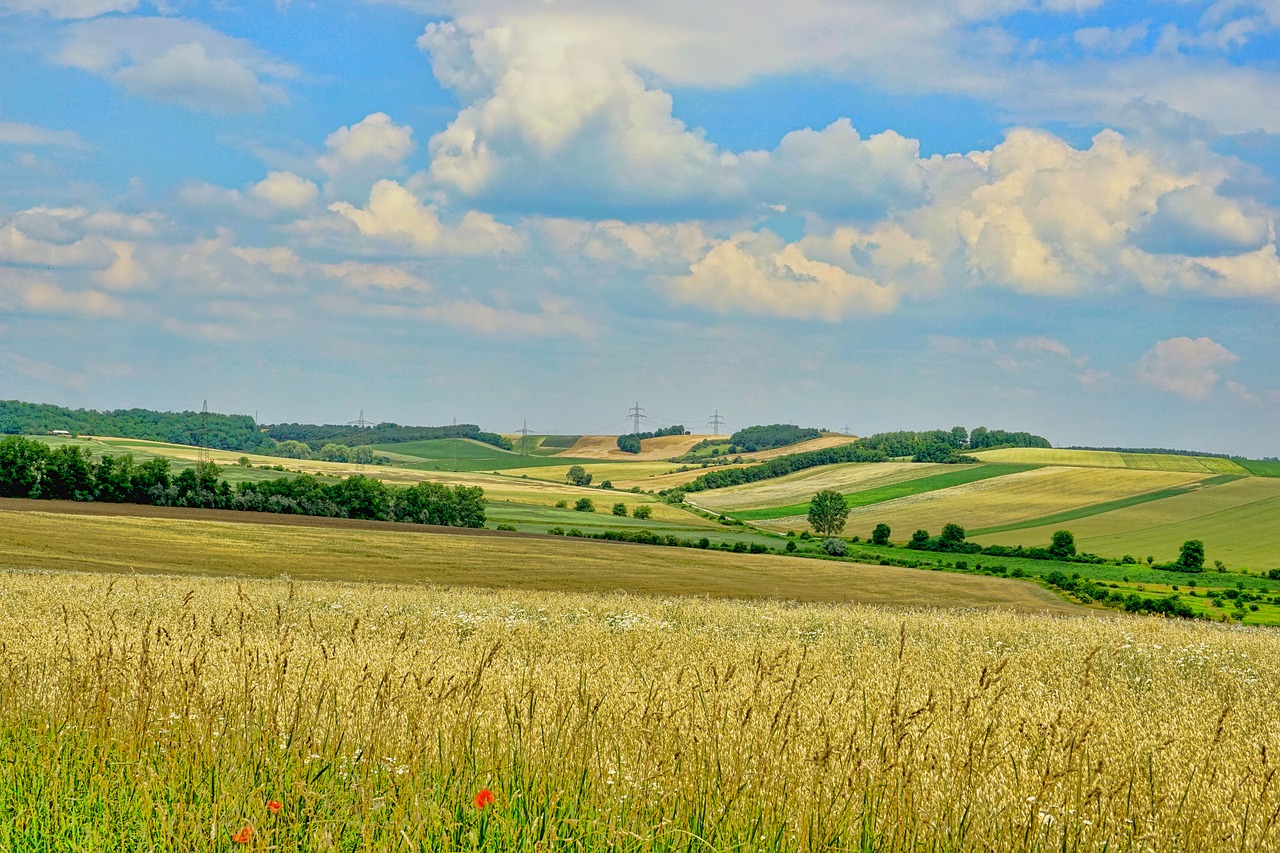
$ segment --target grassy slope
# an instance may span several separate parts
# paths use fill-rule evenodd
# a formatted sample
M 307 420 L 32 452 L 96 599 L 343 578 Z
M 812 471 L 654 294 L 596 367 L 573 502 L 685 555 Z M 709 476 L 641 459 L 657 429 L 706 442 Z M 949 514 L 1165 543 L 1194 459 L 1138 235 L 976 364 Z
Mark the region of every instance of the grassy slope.
M 1120 469 L 1045 467 L 898 499 L 855 509 L 850 513 L 848 529 L 865 536 L 879 522 L 887 523 L 905 539 L 907 532 L 921 527 L 936 534 L 946 523 L 956 523 L 970 530 L 1038 518 L 1074 509 L 1179 486 L 1188 486 L 1205 477 L 1194 473 L 1137 471 Z M 765 521 L 762 525 L 774 529 L 799 529 L 805 522 L 803 515 Z
M 846 494 L 930 476 L 937 473 L 937 466 L 921 463 L 847 463 L 810 468 L 783 476 L 745 485 L 712 490 L 691 494 L 689 498 L 699 505 L 722 512 L 730 512 L 796 504 L 824 489 L 833 489 Z
M 432 533 L 339 529 L 149 518 L 101 517 L 0 510 L 0 565 L 9 568 L 270 577 L 285 575 L 301 580 L 337 580 L 492 587 L 561 591 L 691 595 L 954 607 L 1002 607 L 1026 611 L 1069 612 L 1075 609 L 1033 584 L 990 578 L 759 555 L 744 555 L 555 538 L 485 537 Z
M 1081 549 L 1108 556 L 1131 554 L 1140 558 L 1152 553 L 1160 561 L 1174 559 L 1182 542 L 1194 538 L 1205 542 L 1208 560 L 1221 560 L 1232 566 L 1248 566 L 1259 570 L 1280 567 L 1280 481 L 1270 478 L 1253 477 L 1073 521 L 1070 526 Z M 1047 541 L 1055 525 L 1043 526 L 981 536 L 976 540 L 985 544 Z
M 1111 451 L 1026 448 L 1006 448 L 973 453 L 979 458 L 994 462 L 1015 462 L 1048 465 L 1058 465 L 1209 474 L 1228 474 L 1245 475 L 1250 472 L 1234 461 L 1217 457 L 1196 457 L 1167 454 L 1122 453 Z
M 1155 501 L 1186 494 L 1197 489 L 1213 487 L 1241 479 L 1238 475 L 1224 474 L 1193 483 L 1130 496 L 1097 504 L 1089 505 L 1041 517 L 984 528 L 969 530 L 969 537 L 1049 526 L 1056 526 L 1086 518 Z
M 845 495 L 846 503 L 852 508 L 859 508 L 889 501 L 1031 470 L 1037 466 L 1012 464 L 991 464 L 976 466 L 970 466 L 870 489 L 855 492 Z M 809 501 L 797 504 L 753 510 L 736 510 L 729 513 L 734 517 L 747 521 L 772 519 L 808 515 Z
M 546 466 L 546 458 L 535 455 L 526 456 L 469 439 L 434 439 L 420 441 L 378 445 L 371 446 L 375 452 L 386 454 L 410 467 L 433 470 L 469 472 L 490 471 Z M 591 460 L 565 459 L 564 463 L 566 467 L 573 464 L 589 464 Z M 407 461 L 414 458 L 416 462 Z

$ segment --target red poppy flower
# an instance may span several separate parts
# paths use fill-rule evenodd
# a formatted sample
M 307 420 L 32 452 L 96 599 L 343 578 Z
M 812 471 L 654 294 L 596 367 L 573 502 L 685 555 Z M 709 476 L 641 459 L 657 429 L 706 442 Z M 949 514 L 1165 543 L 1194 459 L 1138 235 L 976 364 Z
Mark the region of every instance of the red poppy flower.
M 253 837 L 253 830 L 252 826 L 246 825 L 236 832 L 232 834 L 231 839 L 233 843 L 247 843 L 251 841 Z
M 282 806 L 280 802 L 273 800 L 269 800 L 266 805 L 268 811 L 272 814 L 276 814 L 281 810 Z
M 477 809 L 483 809 L 494 802 L 496 795 L 490 790 L 486 788 L 480 790 L 475 796 L 473 800 L 474 804 Z

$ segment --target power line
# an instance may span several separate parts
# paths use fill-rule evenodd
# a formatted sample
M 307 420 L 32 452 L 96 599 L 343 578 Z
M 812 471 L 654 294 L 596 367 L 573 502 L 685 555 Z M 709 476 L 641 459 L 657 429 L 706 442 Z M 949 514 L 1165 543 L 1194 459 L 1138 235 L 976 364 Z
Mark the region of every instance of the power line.
M 522 455 L 528 456 L 528 438 L 530 431 L 527 425 L 527 419 L 524 419 L 522 427 L 519 431 L 522 437 L 521 446 Z
M 349 425 L 355 425 L 362 429 L 373 426 L 373 422 L 365 420 L 363 414 L 363 410 L 360 410 L 359 417 L 355 420 L 346 423 Z
M 639 405 L 637 401 L 634 407 L 630 408 L 628 417 L 632 420 L 634 425 L 633 434 L 638 434 L 641 432 L 640 425 L 641 420 L 648 419 L 643 410 Z
M 725 423 L 724 417 L 720 416 L 717 409 L 715 413 L 708 422 L 708 425 L 712 427 L 714 436 L 719 436 Z
M 208 434 L 208 428 L 209 412 L 207 402 L 207 398 L 203 402 L 199 420 L 198 437 L 198 464 L 205 464 L 211 462 L 211 454 L 208 445 L 209 441 Z

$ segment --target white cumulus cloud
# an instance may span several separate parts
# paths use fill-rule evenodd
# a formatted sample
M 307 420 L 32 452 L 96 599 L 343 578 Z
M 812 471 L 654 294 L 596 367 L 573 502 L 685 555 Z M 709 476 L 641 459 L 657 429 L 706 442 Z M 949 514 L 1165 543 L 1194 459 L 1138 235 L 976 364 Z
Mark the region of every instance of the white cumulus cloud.
M 174 18 L 128 18 L 102 18 L 68 26 L 62 48 L 53 58 L 59 64 L 99 74 L 133 94 L 195 109 L 219 112 L 259 111 L 268 102 L 283 102 L 286 98 L 280 82 L 298 75 L 295 68 L 272 59 L 246 40 L 229 37 L 203 24 Z
M 469 210 L 457 225 L 443 223 L 434 206 L 425 204 L 396 181 L 382 180 L 373 185 L 367 206 L 360 208 L 345 202 L 336 202 L 328 206 L 330 210 L 352 223 L 361 235 L 412 253 L 425 254 L 481 254 L 514 250 L 520 246 L 519 238 L 512 229 L 484 213 Z
M 722 313 L 740 313 L 822 320 L 836 322 L 848 316 L 886 313 L 896 307 L 898 296 L 897 288 L 884 285 L 836 265 L 807 257 L 798 243 L 786 244 L 770 232 L 746 232 L 719 243 L 693 264 L 688 275 L 671 278 L 668 282 L 669 293 L 676 302 L 697 304 Z
M 1208 337 L 1195 338 L 1177 337 L 1159 342 L 1143 356 L 1137 367 L 1137 377 L 1143 382 L 1195 402 L 1205 401 L 1220 381 L 1220 371 L 1238 361 L 1239 357 Z
M 251 191 L 254 196 L 279 209 L 295 209 L 307 207 L 318 197 L 319 190 L 315 183 L 290 172 L 275 171 L 269 173 L 267 177 L 252 186 Z

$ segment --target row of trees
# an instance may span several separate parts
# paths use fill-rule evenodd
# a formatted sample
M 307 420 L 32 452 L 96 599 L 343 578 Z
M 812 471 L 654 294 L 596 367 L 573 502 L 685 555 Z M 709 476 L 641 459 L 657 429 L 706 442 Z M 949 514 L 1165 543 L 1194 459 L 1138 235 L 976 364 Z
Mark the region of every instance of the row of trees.
M 985 443 L 997 437 L 1008 441 L 1007 446 L 1051 447 L 1046 439 L 1026 433 L 1014 433 L 980 427 L 969 434 L 960 426 L 948 431 L 909 432 L 905 431 L 881 433 L 833 448 L 791 454 L 751 466 L 710 471 L 678 489 L 666 492 L 673 497 L 681 493 L 714 489 L 760 481 L 823 465 L 856 462 L 879 462 L 901 457 L 912 457 L 939 447 L 945 448 L 943 461 L 978 461 L 953 458 L 958 449 L 971 445 L 974 435 Z
M 624 452 L 636 454 L 641 453 L 641 441 L 645 439 L 678 435 L 687 435 L 687 431 L 683 425 L 678 424 L 650 432 L 642 432 L 619 435 L 616 442 L 618 448 Z
M 454 438 L 467 438 L 506 450 L 513 450 L 510 440 L 503 436 L 482 430 L 475 424 L 462 424 L 434 427 L 406 426 L 385 422 L 369 427 L 350 425 L 323 425 L 292 423 L 277 424 L 266 427 L 266 435 L 278 443 L 295 442 L 307 445 L 313 453 L 330 444 L 352 447 Z
M 0 441 L 0 497 L 76 500 L 224 509 L 407 522 L 478 528 L 484 526 L 486 501 L 482 488 L 423 483 L 406 488 L 393 488 L 378 480 L 358 475 L 330 484 L 308 475 L 237 484 L 234 488 L 222 478 L 220 466 L 205 462 L 172 475 L 168 459 L 158 458 L 139 463 L 130 454 L 93 459 L 83 446 L 65 445 L 50 449 L 45 443 L 11 435 Z
M 334 454 L 332 447 L 358 448 L 362 446 L 446 438 L 467 438 L 508 450 L 513 447 L 505 436 L 483 431 L 475 424 L 423 427 L 383 423 L 367 428 L 349 425 L 279 424 L 263 428 L 250 416 L 187 411 L 167 412 L 136 408 L 107 411 L 66 408 L 54 405 L 5 400 L 0 402 L 0 435 L 41 435 L 63 430 L 74 435 L 102 435 L 150 440 L 303 459 L 323 459 L 322 453 Z

